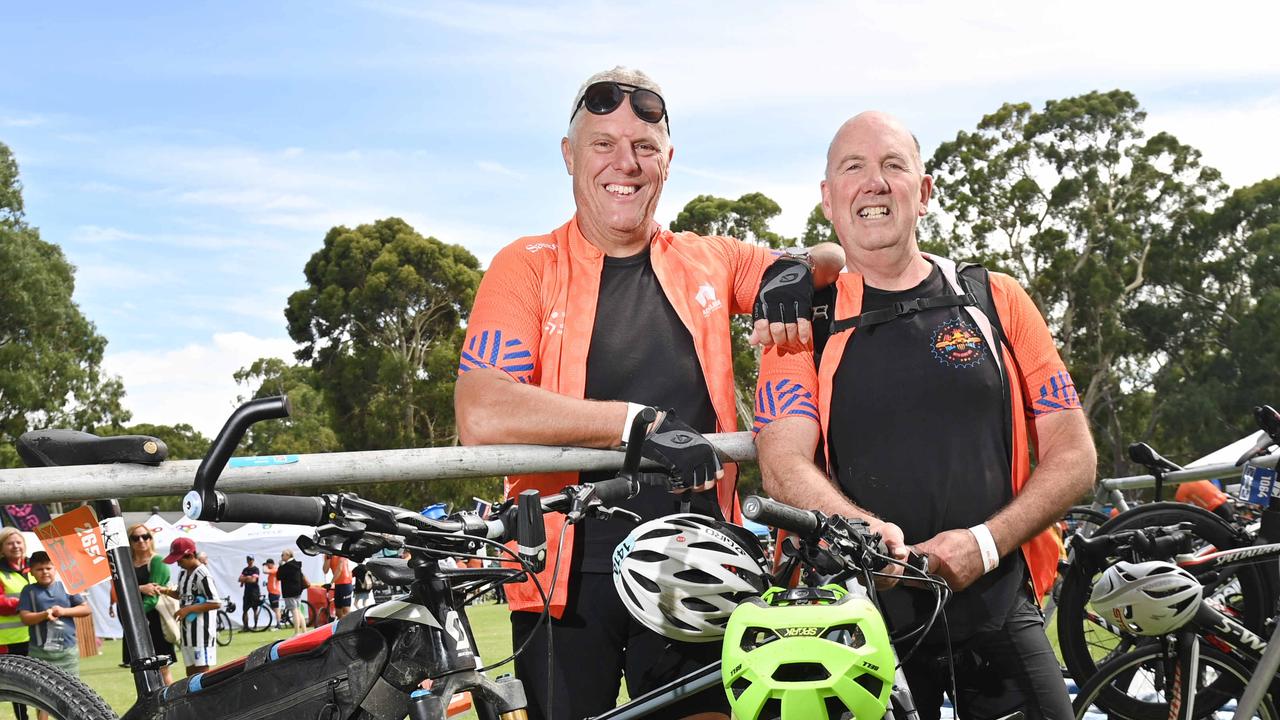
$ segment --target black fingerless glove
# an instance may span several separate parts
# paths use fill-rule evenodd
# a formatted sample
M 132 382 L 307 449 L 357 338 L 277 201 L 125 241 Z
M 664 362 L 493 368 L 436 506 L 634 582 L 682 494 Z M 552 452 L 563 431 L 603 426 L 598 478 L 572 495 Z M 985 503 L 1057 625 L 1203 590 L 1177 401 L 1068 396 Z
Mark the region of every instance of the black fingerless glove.
M 803 261 L 782 256 L 764 271 L 753 312 L 753 320 L 766 319 L 771 323 L 795 323 L 799 318 L 810 319 L 812 314 L 813 276 L 809 266 Z
M 667 410 L 646 438 L 641 448 L 641 455 L 662 465 L 672 477 L 672 489 L 697 488 L 714 479 L 722 466 L 714 448 L 708 440 L 677 417 L 673 411 Z

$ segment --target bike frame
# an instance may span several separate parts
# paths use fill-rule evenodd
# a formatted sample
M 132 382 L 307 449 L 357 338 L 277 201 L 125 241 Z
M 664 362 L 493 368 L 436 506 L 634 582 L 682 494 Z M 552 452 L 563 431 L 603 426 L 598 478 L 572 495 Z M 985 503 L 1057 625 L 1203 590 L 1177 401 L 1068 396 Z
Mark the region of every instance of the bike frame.
M 1171 669 L 1173 697 L 1170 704 L 1170 720 L 1191 720 L 1197 694 L 1195 679 L 1198 675 L 1201 642 L 1208 642 L 1222 650 L 1236 656 L 1255 669 L 1253 676 L 1243 692 L 1234 715 L 1234 720 L 1247 720 L 1256 712 L 1280 669 L 1280 622 L 1273 632 L 1270 644 L 1258 635 L 1210 605 L 1202 603 L 1192 618 L 1170 636 L 1165 636 L 1161 641 L 1170 643 L 1165 656 L 1174 659 Z M 1280 542 L 1205 553 L 1177 560 L 1180 567 L 1206 568 L 1212 570 L 1240 564 L 1280 558 Z

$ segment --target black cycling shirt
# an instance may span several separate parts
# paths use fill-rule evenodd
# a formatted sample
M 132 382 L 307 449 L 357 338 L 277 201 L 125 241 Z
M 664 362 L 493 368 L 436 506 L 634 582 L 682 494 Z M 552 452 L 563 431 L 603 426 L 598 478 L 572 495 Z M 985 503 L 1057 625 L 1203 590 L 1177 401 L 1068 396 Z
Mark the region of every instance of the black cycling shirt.
M 831 461 L 842 490 L 860 506 L 901 527 L 909 545 L 922 542 L 945 530 L 970 527 L 984 522 L 1012 498 L 1010 455 L 1003 432 L 1006 410 L 1000 374 L 989 347 L 972 318 L 962 307 L 930 309 L 855 331 L 834 375 L 829 431 Z M 1022 581 L 1024 564 L 1015 550 L 997 568 L 954 597 L 946 609 L 953 638 L 963 638 L 979 630 L 999 628 Z M 901 589 L 881 594 L 891 628 L 913 627 L 934 604 L 928 591 Z M 865 287 L 862 313 L 918 298 L 953 294 L 937 266 L 919 286 L 895 293 Z M 930 639 L 941 639 L 941 627 L 936 627 Z
M 277 571 L 277 579 L 280 584 L 282 597 L 288 598 L 300 596 L 303 590 L 303 573 L 301 563 L 296 558 L 286 562 L 282 563 Z
M 648 251 L 626 258 L 605 257 L 593 330 L 586 366 L 585 398 L 599 400 L 620 400 L 672 410 L 698 432 L 708 433 L 716 431 L 716 417 L 690 333 L 673 308 L 658 281 Z M 589 519 L 579 526 L 574 560 L 583 572 L 612 573 L 612 552 L 633 526 L 620 520 L 602 521 Z M 679 498 L 664 488 L 645 485 L 638 496 L 620 505 L 647 520 L 679 511 Z M 714 490 L 693 494 L 691 511 L 720 517 Z M 581 482 L 595 482 L 615 476 L 612 472 L 580 473 Z
M 245 597 L 258 596 L 260 591 L 258 579 L 260 576 L 260 568 L 256 566 L 246 566 L 241 573 L 242 576 L 253 576 L 253 581 L 243 585 L 243 592 Z

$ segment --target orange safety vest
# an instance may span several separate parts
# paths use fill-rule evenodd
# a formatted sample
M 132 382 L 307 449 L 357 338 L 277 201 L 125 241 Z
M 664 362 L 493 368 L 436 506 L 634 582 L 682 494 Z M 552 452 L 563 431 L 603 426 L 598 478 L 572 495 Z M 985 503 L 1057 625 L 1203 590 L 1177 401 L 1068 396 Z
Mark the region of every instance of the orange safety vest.
M 516 381 L 527 382 L 563 395 L 580 398 L 585 395 L 586 369 L 605 254 L 584 237 L 575 218 L 549 234 L 522 238 L 499 252 L 485 273 L 470 319 L 459 372 L 492 366 L 507 371 Z M 730 324 L 731 314 L 750 312 L 764 270 L 776 257 L 767 249 L 728 238 L 658 231 L 650 245 L 653 270 L 671 305 L 691 335 L 717 418 L 717 432 L 737 430 Z M 561 567 L 555 587 L 550 586 L 564 516 L 545 515 L 548 549 L 546 567 L 537 578 L 549 592 L 551 613 L 557 618 L 563 615 L 568 592 L 568 559 L 572 557 L 574 534 L 571 527 L 561 551 L 566 567 Z M 529 488 L 547 495 L 580 481 L 576 472 L 507 476 L 504 490 L 510 498 Z M 723 514 L 732 521 L 741 522 L 736 487 L 736 466 L 729 464 L 716 490 Z M 542 610 L 543 601 L 532 581 L 506 585 L 511 610 Z M 511 303 L 537 303 L 538 328 L 511 328 Z M 536 349 L 506 352 L 516 338 L 535 333 L 537 337 L 521 337 L 524 343 L 538 342 Z M 507 356 L 516 357 L 504 365 L 499 345 Z

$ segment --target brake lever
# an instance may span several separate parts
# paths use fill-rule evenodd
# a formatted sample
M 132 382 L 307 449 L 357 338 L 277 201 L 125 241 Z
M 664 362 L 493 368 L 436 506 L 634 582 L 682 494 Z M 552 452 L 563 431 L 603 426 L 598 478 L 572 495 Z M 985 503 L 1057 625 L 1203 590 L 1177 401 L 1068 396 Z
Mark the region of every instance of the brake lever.
M 606 506 L 602 504 L 596 504 L 590 508 L 589 512 L 595 517 L 604 520 L 612 520 L 617 519 L 625 521 L 635 525 L 640 525 L 642 518 L 638 514 L 620 507 L 612 506 Z

